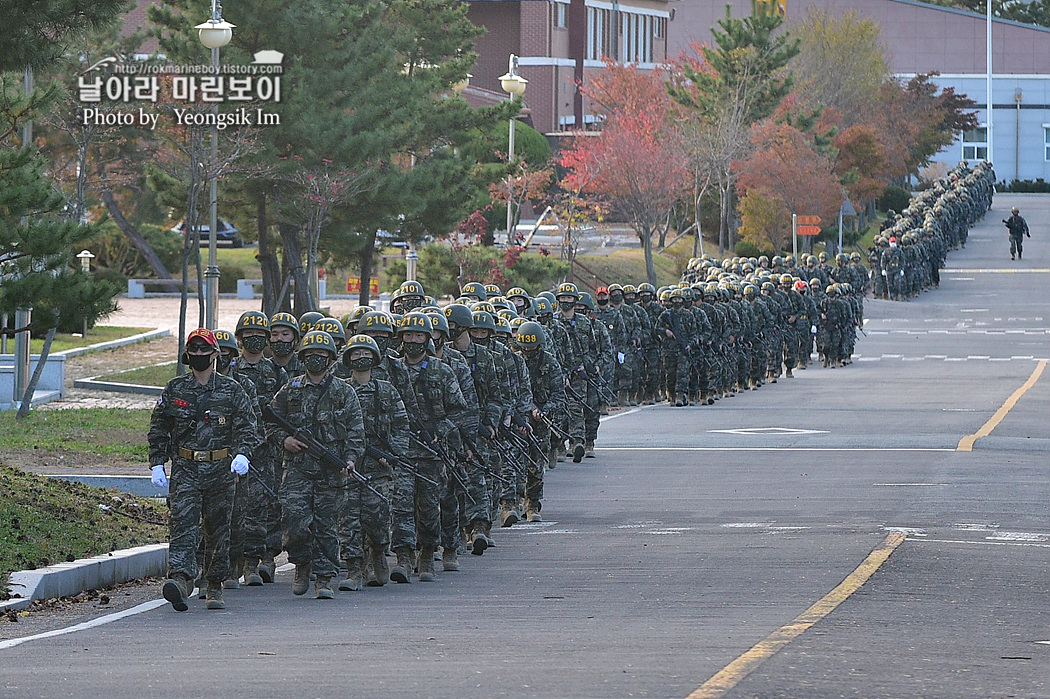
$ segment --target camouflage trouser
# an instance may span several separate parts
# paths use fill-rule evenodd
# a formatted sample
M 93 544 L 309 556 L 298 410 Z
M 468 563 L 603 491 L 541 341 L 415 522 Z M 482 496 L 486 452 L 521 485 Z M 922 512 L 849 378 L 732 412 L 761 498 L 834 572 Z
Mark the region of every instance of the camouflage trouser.
M 567 402 L 567 408 L 569 417 L 566 429 L 573 443 L 585 441 L 586 421 L 591 411 L 583 406 L 592 404 L 586 402 L 589 387 L 585 379 L 573 372 L 570 378 L 570 387 L 585 401 L 581 402 L 570 396 Z M 593 406 L 597 411 L 598 405 Z
M 251 471 L 248 475 L 239 477 L 237 481 L 231 524 L 231 536 L 230 557 L 232 562 L 242 557 L 253 558 L 262 558 L 266 553 L 268 517 L 273 506 L 273 496 L 265 491 L 260 482 L 275 492 L 277 487 L 273 484 L 273 463 L 271 453 L 265 451 L 267 444 L 257 449 L 251 460 Z M 232 574 L 240 574 L 235 570 Z
M 748 378 L 757 385 L 762 383 L 767 378 L 767 361 L 768 353 L 766 349 L 766 341 L 757 337 L 753 341 L 753 346 L 750 355 Z
M 339 557 L 339 523 L 346 478 L 340 474 L 326 474 L 320 477 L 305 473 L 297 465 L 285 470 L 280 492 L 284 510 L 284 531 L 283 542 L 290 562 L 297 565 L 311 563 L 313 573 L 319 576 L 333 577 L 338 573 Z
M 198 463 L 175 457 L 172 462 L 169 484 L 169 531 L 168 576 L 182 575 L 192 581 L 198 577 L 198 544 L 203 543 L 203 568 L 210 582 L 220 583 L 229 576 L 230 526 L 235 486 L 234 475 L 230 471 L 230 458 L 214 462 Z
M 438 548 L 441 529 L 440 502 L 446 490 L 444 466 L 440 460 L 429 458 L 413 459 L 413 464 L 419 473 L 438 483 L 436 487 L 401 469 L 395 469 L 394 488 L 391 511 L 392 529 L 391 546 L 396 549 L 400 547 L 423 548 Z
M 283 506 L 280 499 L 267 495 L 268 501 L 265 514 L 265 547 L 268 554 L 272 557 L 278 556 L 283 549 Z M 283 449 L 280 449 L 273 459 L 273 479 L 271 487 L 279 495 L 279 488 L 284 476 Z
M 533 445 L 530 454 L 532 458 L 526 465 L 526 470 L 524 486 L 524 497 L 536 504 L 535 510 L 539 511 L 539 504 L 543 496 L 543 483 L 546 464 L 546 455 Z M 548 443 L 550 436 L 550 429 L 543 423 L 530 419 L 537 445 L 542 445 Z
M 389 502 L 382 500 L 357 480 L 349 480 L 343 490 L 339 526 L 340 559 L 344 560 L 365 557 L 365 546 L 383 551 L 389 546 L 390 538 L 391 506 Z M 387 476 L 370 478 L 370 485 L 389 499 L 393 480 Z
M 600 408 L 603 402 L 597 389 L 592 383 L 586 383 L 586 394 L 588 409 L 584 411 L 585 440 L 593 442 L 596 441 L 600 420 Z
M 665 372 L 665 390 L 670 400 L 674 400 L 676 393 L 688 393 L 692 367 L 688 357 L 676 345 L 671 349 L 665 349 L 662 354 Z
M 478 521 L 490 522 L 490 502 L 487 482 L 484 473 L 477 465 L 462 463 L 457 465 L 458 471 L 466 486 L 450 474 L 440 504 L 441 526 L 441 544 L 443 548 L 457 549 L 462 541 L 462 530 L 465 525 Z M 476 460 L 482 460 L 485 456 L 479 453 L 474 455 Z
M 791 370 L 799 364 L 799 352 L 800 336 L 798 330 L 795 325 L 788 324 L 783 333 L 783 365 Z
M 1009 237 L 1010 241 L 1010 251 L 1012 257 L 1015 253 L 1019 255 L 1023 254 L 1023 236 L 1015 236 L 1011 234 Z
M 660 390 L 663 386 L 663 365 L 660 347 L 653 345 L 646 348 L 642 354 L 645 375 L 642 387 L 647 397 L 654 400 L 658 398 Z

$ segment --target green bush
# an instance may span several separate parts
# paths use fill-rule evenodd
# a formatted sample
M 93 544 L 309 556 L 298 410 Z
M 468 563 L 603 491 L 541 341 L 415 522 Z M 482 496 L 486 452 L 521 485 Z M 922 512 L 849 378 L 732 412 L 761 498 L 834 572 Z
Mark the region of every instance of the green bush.
M 248 278 L 245 270 L 242 266 L 236 265 L 219 265 L 219 270 L 220 274 L 219 281 L 219 293 L 235 293 L 237 290 L 237 282 L 241 279 Z
M 911 193 L 900 187 L 891 185 L 885 189 L 878 199 L 877 204 L 878 209 L 886 211 L 891 209 L 899 213 L 909 206 L 911 198 Z
M 1008 184 L 1004 181 L 996 185 L 996 191 L 1002 193 L 1050 193 L 1050 183 L 1038 177 L 1036 180 L 1014 180 Z
M 754 243 L 748 240 L 741 240 L 736 243 L 734 250 L 735 256 L 746 257 L 758 257 L 763 255 L 772 256 L 775 254 L 772 247 L 760 247 Z

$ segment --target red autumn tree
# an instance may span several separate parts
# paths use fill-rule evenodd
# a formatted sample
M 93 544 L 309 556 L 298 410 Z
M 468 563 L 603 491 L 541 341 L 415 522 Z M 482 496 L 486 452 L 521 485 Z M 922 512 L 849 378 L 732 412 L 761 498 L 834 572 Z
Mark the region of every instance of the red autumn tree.
M 782 201 L 790 213 L 802 215 L 819 215 L 826 221 L 836 215 L 841 202 L 842 188 L 833 171 L 833 165 L 829 159 L 814 149 L 812 137 L 787 124 L 768 121 L 754 127 L 752 137 L 756 150 L 751 157 L 737 165 L 740 188 L 746 191 L 755 190 L 764 196 Z
M 564 189 L 600 198 L 606 202 L 612 212 L 627 221 L 636 233 L 643 248 L 648 280 L 655 285 L 656 277 L 652 249 L 652 235 L 688 187 L 689 177 L 682 154 L 674 147 L 673 124 L 670 117 L 672 106 L 661 76 L 655 72 L 639 70 L 636 66 L 617 66 L 607 63 L 605 73 L 597 77 L 587 88 L 588 94 L 604 113 L 606 125 L 599 136 L 579 136 L 572 147 L 565 150 L 557 163 L 568 171 L 561 184 Z

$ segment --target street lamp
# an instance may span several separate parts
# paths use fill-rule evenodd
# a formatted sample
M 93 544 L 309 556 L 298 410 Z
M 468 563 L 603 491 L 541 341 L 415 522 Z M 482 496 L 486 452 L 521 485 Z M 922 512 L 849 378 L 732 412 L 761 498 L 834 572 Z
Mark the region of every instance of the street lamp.
M 89 274 L 91 261 L 96 256 L 86 249 L 80 252 L 76 257 L 80 260 L 82 270 L 85 274 Z M 82 337 L 86 338 L 88 326 L 88 321 L 86 313 L 83 320 Z
M 209 172 L 210 185 L 209 230 L 209 245 L 208 266 L 205 272 L 206 327 L 213 330 L 217 328 L 217 313 L 218 283 L 220 274 L 217 264 L 217 174 L 218 152 L 218 103 L 212 105 L 211 157 Z M 217 0 L 212 0 L 210 20 L 195 26 L 198 30 L 201 43 L 211 50 L 211 65 L 213 74 L 218 74 L 219 60 L 219 49 L 231 42 L 233 25 L 223 20 L 221 16 L 221 6 Z
M 510 54 L 508 72 L 499 78 L 502 89 L 510 95 L 511 100 L 523 97 L 528 81 L 517 73 L 518 59 L 516 55 Z M 513 191 L 512 187 L 513 177 L 508 173 L 508 188 L 507 219 L 506 228 L 508 246 L 512 239 L 511 229 L 512 221 L 512 205 Z M 509 124 L 509 134 L 508 163 L 513 163 L 514 158 L 515 132 L 515 117 L 511 117 Z

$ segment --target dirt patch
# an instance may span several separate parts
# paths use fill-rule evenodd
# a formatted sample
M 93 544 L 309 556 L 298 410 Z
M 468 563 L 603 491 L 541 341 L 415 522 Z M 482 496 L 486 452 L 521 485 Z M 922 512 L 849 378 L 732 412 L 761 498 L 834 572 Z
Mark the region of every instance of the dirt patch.
M 37 449 L 24 449 L 10 448 L 4 450 L 3 459 L 5 463 L 29 472 L 42 475 L 63 474 L 86 475 L 126 475 L 143 476 L 149 473 L 147 460 L 124 460 L 120 456 L 73 452 L 62 452 Z
M 178 342 L 175 336 L 152 341 L 66 359 L 66 379 L 67 389 L 72 389 L 74 380 L 76 380 L 169 361 L 177 359 Z

